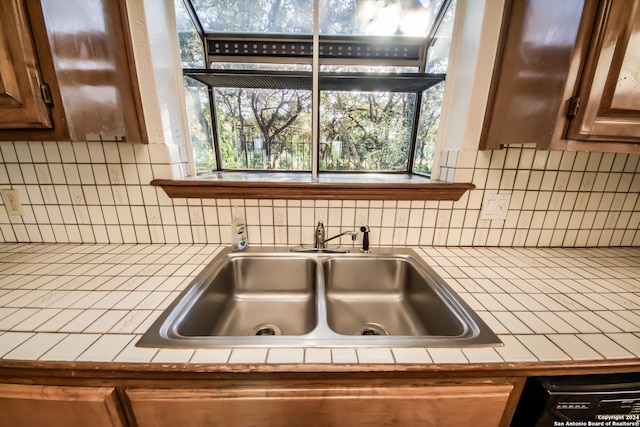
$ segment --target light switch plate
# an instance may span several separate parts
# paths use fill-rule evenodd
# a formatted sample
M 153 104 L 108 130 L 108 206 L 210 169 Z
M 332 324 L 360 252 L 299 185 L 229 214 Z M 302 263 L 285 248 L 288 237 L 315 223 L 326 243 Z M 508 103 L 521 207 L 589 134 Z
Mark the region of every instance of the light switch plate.
M 17 190 L 13 189 L 1 189 L 0 193 L 6 208 L 8 215 L 13 216 L 22 216 L 24 213 L 19 198 Z
M 482 208 L 480 215 L 480 220 L 505 220 L 506 218 L 511 196 L 507 195 L 487 194 L 484 198 Z

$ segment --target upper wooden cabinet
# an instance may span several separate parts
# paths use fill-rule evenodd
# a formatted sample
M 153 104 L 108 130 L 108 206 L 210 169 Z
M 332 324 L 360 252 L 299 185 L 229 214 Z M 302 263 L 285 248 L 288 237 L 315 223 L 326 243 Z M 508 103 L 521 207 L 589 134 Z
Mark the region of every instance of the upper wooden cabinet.
M 40 97 L 40 85 L 45 82 L 50 89 L 50 105 L 41 109 L 40 116 L 51 120 L 44 126 L 26 125 L 4 114 L 0 126 L 0 140 L 70 140 L 74 141 L 111 140 L 138 142 L 147 142 L 127 17 L 125 0 L 84 0 L 80 2 L 49 0 L 11 0 L 3 3 L 0 9 L 2 20 L 0 35 L 0 71 L 2 83 L 15 86 L 18 79 L 33 92 L 32 98 Z M 10 48 L 33 60 L 25 66 L 35 77 L 27 80 L 27 74 L 13 71 L 21 64 L 13 53 L 5 60 L 5 51 Z M 25 39 L 32 38 L 31 43 L 15 40 L 15 33 Z M 8 110 L 7 101 L 0 101 L 0 108 Z M 16 17 L 5 21 L 5 15 Z M 11 7 L 12 15 L 6 15 Z M 38 78 L 38 69 L 42 77 Z
M 570 121 L 567 136 L 570 140 L 640 142 L 640 0 L 609 0 L 601 5 L 580 84 L 577 90 L 577 111 L 569 113 L 574 118 Z
M 553 0 L 511 0 L 506 3 L 501 37 L 480 144 L 480 149 L 498 149 L 507 144 L 535 143 L 539 149 L 550 149 L 622 152 L 640 152 L 640 84 L 640 0 L 568 0 L 560 2 Z
M 52 124 L 47 104 L 46 88 L 43 84 L 38 65 L 35 48 L 28 21 L 22 0 L 7 0 L 0 2 L 0 67 L 0 126 L 4 128 L 51 128 Z

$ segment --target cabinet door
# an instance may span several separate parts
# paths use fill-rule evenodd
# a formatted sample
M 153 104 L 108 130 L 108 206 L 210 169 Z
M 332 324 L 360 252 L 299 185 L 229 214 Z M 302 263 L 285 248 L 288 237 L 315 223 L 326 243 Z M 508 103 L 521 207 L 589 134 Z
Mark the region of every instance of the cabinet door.
M 71 140 L 122 140 L 130 142 L 146 142 L 146 134 L 143 130 L 143 118 L 127 18 L 125 0 L 90 0 L 74 1 L 40 0 L 58 86 L 60 91 Z
M 33 40 L 24 5 L 23 0 L 2 0 L 0 6 L 0 128 L 9 129 L 51 128 L 51 122 L 48 108 L 41 93 L 41 78 Z
M 572 59 L 581 46 L 582 39 L 588 39 L 596 9 L 594 0 L 507 0 L 505 8 L 499 45 L 479 149 L 499 149 L 504 145 L 512 144 L 537 143 L 538 147 L 546 147 L 551 143 L 556 129 L 556 119 L 562 106 L 565 86 L 576 78 L 571 69 Z
M 567 136 L 570 139 L 596 141 L 640 142 L 640 0 L 605 0 L 602 5 L 595 27 L 590 49 L 584 68 L 578 93 L 579 103 L 577 113 L 569 125 Z
M 499 425 L 508 398 L 513 386 L 509 384 L 494 385 L 444 385 L 422 386 L 358 387 L 279 388 L 181 389 L 166 390 L 132 389 L 126 391 L 138 427 L 191 426 L 329 426 L 345 426 L 349 427 L 385 425 L 404 426 L 455 426 L 494 427 Z
M 102 427 L 114 427 L 125 426 L 124 418 L 114 389 L 107 387 L 72 387 L 4 384 L 0 384 L 0 427 L 7 427 Z

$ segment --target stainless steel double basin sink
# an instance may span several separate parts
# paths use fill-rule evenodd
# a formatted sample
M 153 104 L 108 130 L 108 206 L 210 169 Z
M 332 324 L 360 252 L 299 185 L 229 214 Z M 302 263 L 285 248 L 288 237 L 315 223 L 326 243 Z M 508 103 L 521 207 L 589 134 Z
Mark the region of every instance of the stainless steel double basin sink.
M 372 254 L 350 253 L 293 253 L 281 248 L 258 247 L 245 252 L 221 251 L 163 313 L 138 342 L 137 346 L 190 348 L 223 347 L 405 346 L 461 347 L 502 345 L 500 340 L 467 304 L 411 249 L 374 250 Z

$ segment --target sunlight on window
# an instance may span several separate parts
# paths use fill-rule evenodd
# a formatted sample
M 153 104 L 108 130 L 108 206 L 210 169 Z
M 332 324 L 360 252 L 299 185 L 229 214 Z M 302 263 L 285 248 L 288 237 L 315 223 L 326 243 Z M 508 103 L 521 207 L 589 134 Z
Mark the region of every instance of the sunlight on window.
M 312 61 L 314 0 L 174 0 L 184 79 L 187 111 L 196 170 L 200 174 L 216 171 L 311 171 L 316 164 L 320 172 L 384 172 L 430 174 L 435 150 L 455 12 L 455 0 L 319 0 L 319 50 L 317 62 Z M 315 152 L 312 138 L 312 118 L 315 113 L 319 118 L 319 133 Z M 312 63 L 319 65 L 317 97 L 313 98 Z

